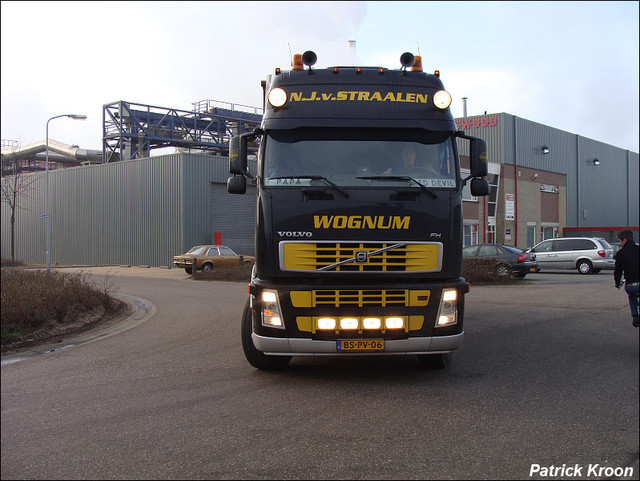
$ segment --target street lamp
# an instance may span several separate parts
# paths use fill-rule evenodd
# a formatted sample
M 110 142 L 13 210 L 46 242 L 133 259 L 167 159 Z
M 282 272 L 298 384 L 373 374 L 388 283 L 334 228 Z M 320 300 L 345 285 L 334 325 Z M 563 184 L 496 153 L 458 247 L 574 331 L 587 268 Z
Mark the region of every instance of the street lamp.
M 46 210 L 45 214 L 46 234 L 46 260 L 47 272 L 51 273 L 50 254 L 50 222 L 49 205 L 50 201 L 49 186 L 49 148 L 48 144 L 49 138 L 49 122 L 57 118 L 66 117 L 78 120 L 86 120 L 87 116 L 86 115 L 72 114 L 63 114 L 49 118 L 46 124 L 46 144 L 45 148 L 46 168 Z

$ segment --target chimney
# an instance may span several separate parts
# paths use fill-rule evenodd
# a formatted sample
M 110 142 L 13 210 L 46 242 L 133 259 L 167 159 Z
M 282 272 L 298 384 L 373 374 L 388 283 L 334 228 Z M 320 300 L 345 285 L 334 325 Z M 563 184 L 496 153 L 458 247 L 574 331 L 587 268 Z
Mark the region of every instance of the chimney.
M 348 59 L 347 64 L 351 66 L 353 66 L 357 65 L 356 62 L 356 41 L 354 40 L 348 40 L 347 43 L 348 55 Z

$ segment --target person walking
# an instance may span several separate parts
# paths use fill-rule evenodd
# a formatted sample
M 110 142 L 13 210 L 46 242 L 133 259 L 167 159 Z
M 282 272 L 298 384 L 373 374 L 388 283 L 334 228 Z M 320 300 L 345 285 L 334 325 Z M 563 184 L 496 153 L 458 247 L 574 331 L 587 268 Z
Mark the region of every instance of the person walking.
M 620 232 L 617 236 L 620 242 L 621 248 L 617 253 L 615 257 L 614 279 L 615 287 L 619 289 L 621 285 L 622 278 L 624 273 L 625 289 L 627 294 L 632 317 L 632 323 L 634 327 L 639 327 L 639 322 L 638 313 L 640 284 L 639 279 L 639 246 L 633 241 L 633 234 L 631 230 L 627 229 Z

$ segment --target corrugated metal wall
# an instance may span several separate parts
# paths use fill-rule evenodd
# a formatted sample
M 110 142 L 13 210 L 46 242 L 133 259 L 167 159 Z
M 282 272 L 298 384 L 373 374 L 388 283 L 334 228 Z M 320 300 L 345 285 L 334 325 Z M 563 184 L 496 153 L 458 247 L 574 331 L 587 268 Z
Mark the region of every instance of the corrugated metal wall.
M 594 140 L 504 113 L 457 119 L 458 128 L 487 141 L 489 161 L 567 175 L 567 227 L 638 226 L 638 154 Z M 465 142 L 459 142 L 461 153 L 467 154 Z M 593 158 L 598 158 L 601 164 L 597 167 L 593 165 Z M 549 148 L 549 154 L 542 153 L 543 145 Z
M 170 266 L 174 255 L 182 253 L 194 245 L 212 243 L 219 225 L 224 226 L 223 244 L 227 241 L 241 254 L 252 254 L 255 217 L 255 188 L 249 188 L 245 196 L 227 196 L 228 158 L 196 154 L 176 154 L 108 164 L 50 171 L 51 205 L 51 262 L 61 264 Z M 488 141 L 490 162 L 510 164 L 538 170 L 565 174 L 567 181 L 566 227 L 638 226 L 638 154 L 507 114 L 501 113 L 457 120 L 459 128 Z M 46 245 L 45 222 L 41 217 L 45 212 L 45 174 L 28 174 L 34 181 L 29 192 L 21 197 L 16 229 L 16 259 L 44 265 Z M 1 257 L 10 257 L 10 208 L 2 202 Z M 542 145 L 549 146 L 550 153 L 542 155 Z M 253 160 L 249 170 L 255 174 L 256 164 Z M 596 156 L 601 163 L 597 167 L 592 164 Z
M 210 242 L 211 212 L 209 198 L 212 181 L 227 184 L 228 158 L 194 154 L 176 154 L 115 163 L 50 171 L 51 264 L 98 265 L 135 265 L 170 266 L 174 255 L 185 252 L 192 245 Z M 36 179 L 28 195 L 24 195 L 17 217 L 16 236 L 16 258 L 26 262 L 45 263 L 46 238 L 45 223 L 40 217 L 45 211 L 45 173 L 28 174 Z M 10 257 L 10 211 L 7 204 L 2 203 L 2 257 Z
M 210 192 L 211 218 L 211 238 L 213 242 L 216 232 L 220 232 L 222 244 L 230 247 L 238 254 L 255 256 L 255 230 L 256 208 L 256 187 L 248 184 L 246 195 L 232 195 L 227 192 L 225 184 L 212 183 Z

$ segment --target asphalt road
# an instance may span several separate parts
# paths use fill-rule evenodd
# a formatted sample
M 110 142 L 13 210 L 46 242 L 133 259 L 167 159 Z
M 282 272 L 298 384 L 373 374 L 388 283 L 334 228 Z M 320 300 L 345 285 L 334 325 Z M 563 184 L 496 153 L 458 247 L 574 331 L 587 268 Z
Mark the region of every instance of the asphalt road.
M 446 370 L 423 370 L 411 357 L 295 358 L 287 371 L 276 373 L 256 371 L 245 361 L 240 344 L 239 323 L 247 286 L 240 283 L 194 281 L 180 270 L 109 269 L 114 286 L 138 306 L 136 315 L 108 331 L 2 359 L 1 408 L 1 479 L 577 479 L 638 479 L 639 434 L 638 329 L 632 327 L 624 292 L 614 289 L 610 271 L 586 277 L 573 273 L 538 273 L 513 286 L 473 286 L 468 294 L 464 343 Z M 106 270 L 94 269 L 97 280 Z

